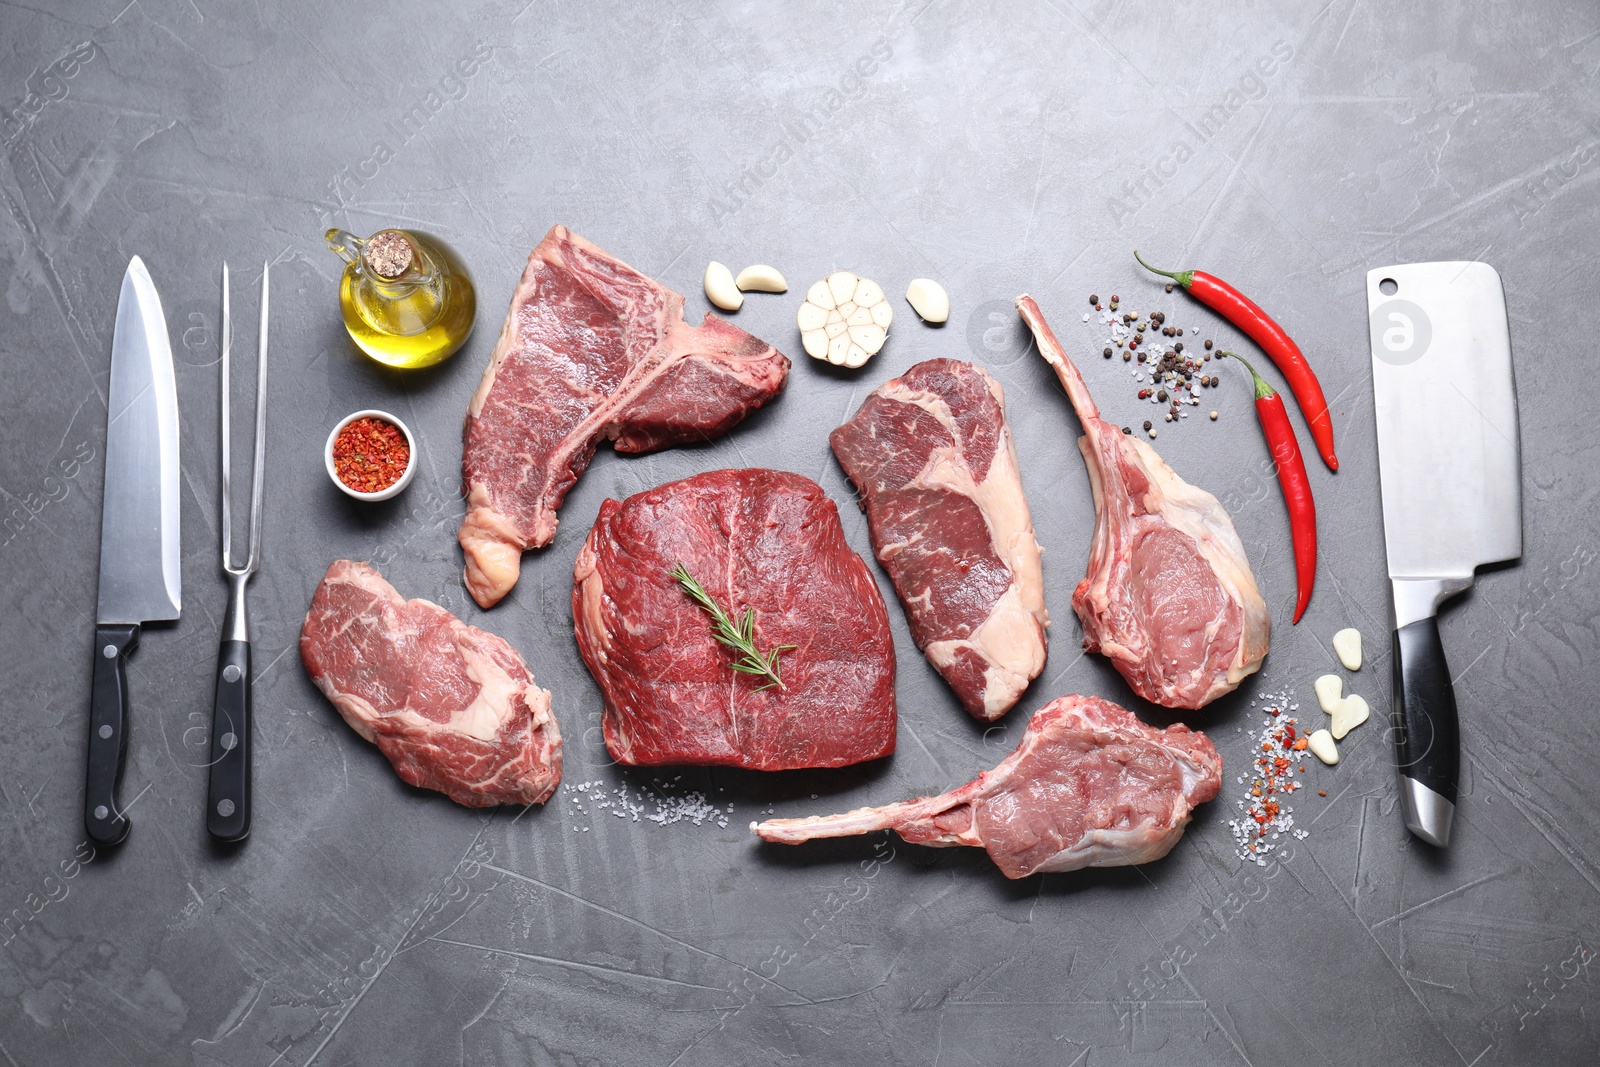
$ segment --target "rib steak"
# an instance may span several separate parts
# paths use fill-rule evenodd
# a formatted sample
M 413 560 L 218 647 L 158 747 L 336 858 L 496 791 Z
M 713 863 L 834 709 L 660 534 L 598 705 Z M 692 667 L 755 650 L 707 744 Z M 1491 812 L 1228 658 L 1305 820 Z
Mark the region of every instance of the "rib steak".
M 557 527 L 556 512 L 604 438 L 619 452 L 638 453 L 718 437 L 783 389 L 790 360 L 769 345 L 709 313 L 698 328 L 683 321 L 684 298 L 558 225 L 552 228 L 531 255 L 481 384 L 470 402 L 464 433 L 463 476 L 468 508 L 458 536 L 464 552 L 466 584 L 481 607 L 495 605 L 517 581 L 522 551 L 550 543 Z
M 860 493 L 877 558 L 889 575 L 907 615 L 915 643 L 957 693 L 967 711 L 980 720 L 993 721 L 1012 707 L 1046 662 L 1046 614 L 1039 550 L 1020 478 L 1013 440 L 1005 418 L 1001 385 L 980 368 L 954 359 L 936 359 L 918 364 L 872 393 L 852 420 L 832 432 L 830 439 L 835 456 Z
M 377 745 L 405 783 L 442 792 L 458 803 L 472 807 L 542 803 L 554 793 L 561 775 L 561 742 L 548 691 L 538 687 L 520 655 L 502 638 L 462 623 L 443 608 L 424 600 L 404 600 L 371 565 L 339 559 L 330 566 L 315 594 L 301 631 L 300 652 L 306 671 L 355 732 Z
M 1135 692 L 1146 699 L 1171 708 L 1196 709 L 1232 690 L 1259 668 L 1269 648 L 1270 618 L 1231 520 L 1214 496 L 1181 480 L 1150 446 L 1103 420 L 1077 368 L 1070 362 L 1032 297 L 1022 295 L 1016 305 L 1067 392 L 1085 433 L 1078 443 L 1088 467 L 1097 518 L 1087 573 L 1074 592 L 1073 606 L 1084 627 L 1084 648 L 1107 655 Z
M 842 766 L 890 755 L 895 743 L 894 649 L 885 608 L 868 566 L 846 543 L 835 506 L 816 483 L 799 475 L 761 469 L 712 471 L 642 492 L 622 502 L 607 499 L 576 561 L 572 602 L 578 648 L 604 695 L 603 732 L 610 756 L 628 765 L 685 764 L 729 765 L 766 770 Z M 782 687 L 760 688 L 761 679 L 729 669 L 734 653 L 713 639 L 711 619 L 670 575 L 679 562 L 733 619 L 753 608 L 757 646 L 764 652 L 783 645 L 796 646 L 780 655 Z
M 1212 799 L 1221 787 L 1221 759 L 1208 737 L 1179 724 L 1157 731 L 1117 705 L 1096 697 L 1065 696 L 1041 708 L 1029 722 L 1018 748 L 993 770 L 948 793 L 838 815 L 751 823 L 752 830 L 767 841 L 794 844 L 818 838 L 850 836 L 891 828 L 909 842 L 937 847 L 981 846 L 1008 877 L 1015 879 L 1036 873 L 1147 863 L 1165 856 L 1180 839 L 1194 806 Z

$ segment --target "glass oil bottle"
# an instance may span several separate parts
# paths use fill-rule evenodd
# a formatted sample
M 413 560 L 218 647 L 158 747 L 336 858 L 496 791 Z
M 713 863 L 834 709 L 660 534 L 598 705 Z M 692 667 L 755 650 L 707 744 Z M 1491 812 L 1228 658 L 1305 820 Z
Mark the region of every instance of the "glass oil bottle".
M 476 297 L 469 273 L 452 249 L 438 238 L 416 231 L 385 229 L 364 240 L 345 230 L 334 228 L 324 234 L 328 246 L 346 262 L 339 297 L 344 324 L 355 343 L 372 358 L 392 368 L 415 369 L 434 365 L 453 355 L 465 343 L 475 323 Z

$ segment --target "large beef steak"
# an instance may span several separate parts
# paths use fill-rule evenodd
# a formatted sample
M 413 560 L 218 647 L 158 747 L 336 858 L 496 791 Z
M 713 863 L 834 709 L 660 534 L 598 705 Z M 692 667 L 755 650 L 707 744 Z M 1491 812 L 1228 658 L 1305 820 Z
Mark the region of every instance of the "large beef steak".
M 611 440 L 616 451 L 638 453 L 720 436 L 783 389 L 791 362 L 773 347 L 710 313 L 698 327 L 683 321 L 684 298 L 558 225 L 553 227 L 531 254 L 485 374 L 468 407 L 462 470 L 468 508 L 458 536 L 464 553 L 466 585 L 481 607 L 495 605 L 518 580 L 521 552 L 550 543 L 557 528 L 556 512 L 602 440 Z
M 950 684 L 970 714 L 987 722 L 1009 711 L 1046 662 L 1046 614 L 1040 558 L 998 381 L 971 363 L 936 358 L 916 365 L 873 392 L 851 420 L 833 431 L 830 440 L 837 459 L 862 496 L 876 555 L 892 580 L 919 648 Z
M 865 561 L 847 545 L 835 506 L 812 480 L 792 473 L 757 469 L 712 471 L 642 492 L 622 501 L 606 500 L 576 561 L 573 597 L 574 621 L 580 652 L 603 692 L 603 735 L 612 758 L 629 765 L 688 764 L 729 765 L 768 770 L 841 766 L 886 756 L 894 751 L 896 724 L 894 651 L 885 606 Z M 753 609 L 757 644 L 762 651 L 793 644 L 780 658 L 782 685 L 761 688 L 763 679 L 729 669 L 735 653 L 712 637 L 712 621 L 670 574 L 680 563 L 732 617 Z
M 301 631 L 300 652 L 306 671 L 355 732 L 377 745 L 407 784 L 439 791 L 467 807 L 543 803 L 555 791 L 561 775 L 561 743 L 549 692 L 539 687 L 519 654 L 503 638 L 464 624 L 440 606 L 424 600 L 405 600 L 372 566 L 340 559 L 330 566 L 315 594 Z

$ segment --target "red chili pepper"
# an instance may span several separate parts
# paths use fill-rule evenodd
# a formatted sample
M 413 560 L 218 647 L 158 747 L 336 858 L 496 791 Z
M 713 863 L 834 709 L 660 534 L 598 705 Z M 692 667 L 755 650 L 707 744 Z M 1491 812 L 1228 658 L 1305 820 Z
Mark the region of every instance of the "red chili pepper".
M 1331 415 L 1320 384 L 1301 350 L 1283 329 L 1255 303 L 1223 280 L 1202 271 L 1167 272 L 1150 266 L 1134 251 L 1139 263 L 1152 272 L 1170 278 L 1245 333 L 1260 346 L 1284 375 L 1308 424 L 1313 439 L 1328 468 L 1338 471 L 1339 463 L 1335 453 Z
M 1231 356 L 1245 365 L 1252 375 L 1258 417 L 1274 461 L 1290 520 L 1297 579 L 1297 600 L 1292 623 L 1299 622 L 1311 598 L 1316 572 L 1317 537 L 1314 499 L 1304 462 L 1281 396 L 1259 376 L 1250 363 L 1233 352 L 1219 352 L 1218 356 Z

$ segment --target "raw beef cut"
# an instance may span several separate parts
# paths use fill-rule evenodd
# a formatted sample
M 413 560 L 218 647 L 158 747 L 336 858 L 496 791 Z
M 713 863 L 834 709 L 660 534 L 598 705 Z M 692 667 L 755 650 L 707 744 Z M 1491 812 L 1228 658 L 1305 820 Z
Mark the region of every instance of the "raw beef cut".
M 481 607 L 495 605 L 517 581 L 522 551 L 548 544 L 555 534 L 558 508 L 604 438 L 619 452 L 638 453 L 720 436 L 783 389 L 790 360 L 769 345 L 709 313 L 698 328 L 683 321 L 683 298 L 558 225 L 552 228 L 531 255 L 481 384 L 470 402 L 464 433 L 463 476 L 468 508 L 460 532 L 467 586 Z
M 915 643 L 957 693 L 967 711 L 980 720 L 994 720 L 1010 709 L 1045 664 L 1048 615 L 1044 606 L 1040 558 L 998 382 L 977 366 L 949 358 L 921 362 L 872 393 L 852 420 L 833 431 L 830 440 L 837 459 L 862 496 L 876 556 L 889 575 L 906 612 Z
M 421 599 L 406 601 L 370 565 L 339 559 L 330 566 L 315 594 L 301 632 L 300 651 L 306 671 L 355 732 L 377 745 L 407 784 L 438 791 L 467 807 L 542 803 L 554 793 L 561 775 L 561 742 L 549 692 L 537 686 L 521 656 L 502 638 L 466 625 L 439 606 Z
M 603 734 L 612 758 L 628 765 L 688 764 L 729 765 L 766 770 L 842 766 L 889 755 L 894 751 L 896 723 L 894 650 L 885 607 L 868 566 L 846 543 L 835 506 L 816 483 L 800 475 L 761 469 L 713 471 L 636 494 L 621 502 L 606 500 L 576 562 L 572 603 L 578 648 L 604 695 Z M 753 608 L 757 647 L 764 652 L 788 644 L 796 647 L 780 654 L 782 687 L 760 688 L 762 679 L 729 669 L 736 653 L 713 639 L 711 619 L 670 575 L 679 562 L 734 619 Z
M 837 815 L 752 823 L 751 829 L 765 840 L 787 844 L 892 829 L 909 842 L 937 847 L 981 846 L 1008 877 L 1016 879 L 1035 873 L 1147 863 L 1165 856 L 1182 836 L 1194 806 L 1213 799 L 1221 787 L 1221 759 L 1208 737 L 1179 724 L 1157 731 L 1116 705 L 1096 697 L 1065 696 L 1041 708 L 1029 722 L 1018 748 L 998 766 L 966 785 L 940 795 Z
M 1102 419 L 1077 368 L 1069 361 L 1032 298 L 1023 294 L 1016 302 L 1038 345 L 1065 387 L 1085 433 L 1078 443 L 1088 467 L 1096 514 L 1095 532 L 1086 575 L 1074 592 L 1073 605 L 1084 627 L 1084 648 L 1107 655 L 1135 692 L 1146 699 L 1171 708 L 1196 709 L 1235 689 L 1244 678 L 1258 670 L 1269 648 L 1270 618 L 1231 520 L 1214 496 L 1181 480 L 1149 445 Z

